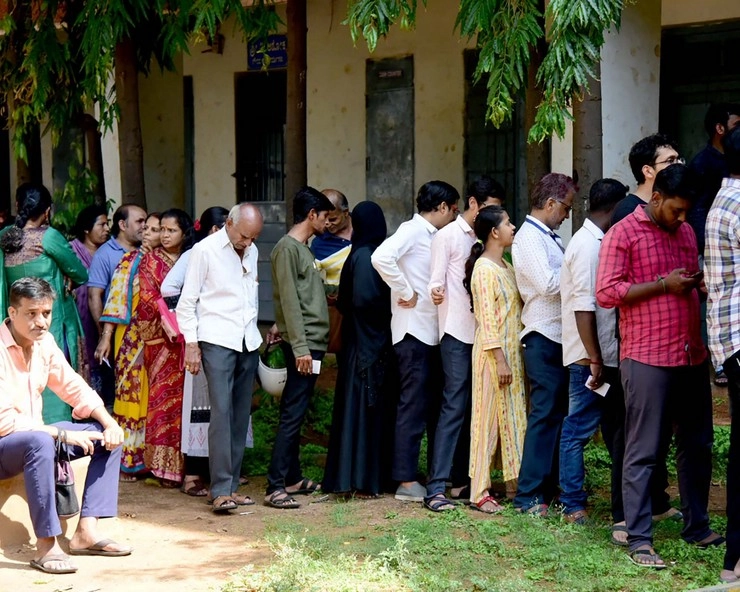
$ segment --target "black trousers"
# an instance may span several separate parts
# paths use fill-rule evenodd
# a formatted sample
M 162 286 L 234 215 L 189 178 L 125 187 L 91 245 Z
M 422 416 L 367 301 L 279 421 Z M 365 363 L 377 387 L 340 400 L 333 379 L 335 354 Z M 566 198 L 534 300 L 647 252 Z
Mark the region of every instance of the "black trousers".
M 303 479 L 299 458 L 300 433 L 309 403 L 318 376 L 317 374 L 301 375 L 296 368 L 296 361 L 290 344 L 284 342 L 280 344 L 284 353 L 287 369 L 287 378 L 280 402 L 280 417 L 270 465 L 267 477 L 268 484 L 267 495 L 299 482 Z M 326 352 L 311 350 L 311 355 L 314 360 L 322 360 Z
M 418 461 L 421 441 L 426 427 L 428 444 L 427 456 L 430 461 L 433 457 L 434 443 L 434 432 L 438 418 L 443 382 L 439 346 L 430 346 L 408 334 L 394 346 L 398 360 L 400 380 L 400 393 L 396 421 L 394 458 L 392 476 L 394 480 L 401 482 L 413 481 L 417 479 Z
M 724 561 L 724 568 L 732 571 L 740 559 L 740 350 L 724 362 L 723 369 L 728 379 L 728 391 L 730 402 L 731 426 L 730 446 L 727 470 L 727 504 L 726 508 L 727 516 L 726 551 Z
M 684 519 L 683 538 L 688 542 L 697 542 L 710 535 L 708 508 L 713 439 L 711 395 L 707 362 L 694 366 L 662 367 L 651 366 L 626 358 L 621 364 L 620 373 L 625 395 L 625 450 L 622 487 L 625 517 L 631 551 L 645 544 L 652 545 L 652 510 L 650 494 L 650 482 L 656 463 L 665 458 L 673 429 L 676 437 L 678 481 Z

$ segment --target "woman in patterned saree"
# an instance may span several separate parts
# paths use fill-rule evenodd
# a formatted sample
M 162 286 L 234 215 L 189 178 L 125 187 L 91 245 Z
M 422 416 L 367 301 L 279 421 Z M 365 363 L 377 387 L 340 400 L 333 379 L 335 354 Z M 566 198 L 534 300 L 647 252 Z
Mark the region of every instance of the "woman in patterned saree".
M 185 467 L 181 447 L 181 420 L 184 380 L 182 343 L 169 338 L 163 328 L 158 303 L 161 298 L 161 284 L 181 253 L 192 246 L 194 239 L 193 223 L 189 215 L 180 209 L 170 209 L 162 213 L 160 238 L 161 246 L 142 257 L 139 269 L 140 292 L 139 313 L 140 333 L 144 343 L 144 363 L 149 381 L 149 403 L 147 413 L 144 458 L 146 466 L 165 488 L 179 486 L 183 479 Z
M 104 325 L 95 355 L 97 361 L 108 360 L 113 338 L 115 386 L 114 416 L 124 431 L 124 440 L 121 464 L 121 481 L 133 481 L 148 470 L 144 463 L 144 442 L 148 401 L 148 383 L 143 364 L 143 341 L 140 336 L 138 307 L 139 299 L 139 283 L 138 270 L 144 250 L 152 250 L 160 246 L 160 215 L 152 212 L 146 220 L 142 249 L 129 252 L 123 256 L 112 278 L 111 287 L 100 322 Z
M 498 448 L 502 460 L 504 481 L 510 482 L 518 478 L 527 420 L 523 361 L 519 336 L 521 329 L 521 300 L 516 284 L 512 266 L 503 259 L 504 249 L 513 243 L 514 227 L 504 209 L 491 205 L 480 210 L 474 224 L 474 230 L 478 240 L 474 245 L 467 263 L 464 284 L 471 295 L 471 301 L 476 320 L 476 328 L 473 350 L 471 440 L 469 474 L 471 478 L 471 507 L 490 514 L 500 512 L 503 508 L 493 497 L 491 491 L 491 465 Z
M 58 294 L 53 304 L 50 332 L 74 369 L 86 373 L 86 363 L 83 369 L 82 326 L 71 290 L 74 286 L 85 284 L 88 278 L 87 270 L 77 257 L 62 234 L 49 226 L 52 206 L 51 194 L 42 184 L 25 183 L 17 188 L 16 197 L 18 214 L 14 225 L 3 230 L 0 240 L 0 321 L 7 316 L 7 296 L 10 285 L 17 279 L 31 276 L 47 280 Z M 43 395 L 43 419 L 45 424 L 71 420 L 71 408 L 49 390 L 45 389 Z

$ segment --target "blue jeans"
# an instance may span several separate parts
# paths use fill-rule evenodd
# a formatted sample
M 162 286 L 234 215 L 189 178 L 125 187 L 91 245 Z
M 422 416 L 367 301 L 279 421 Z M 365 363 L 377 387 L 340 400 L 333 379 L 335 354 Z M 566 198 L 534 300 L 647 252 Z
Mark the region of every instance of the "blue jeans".
M 587 495 L 583 488 L 585 471 L 583 454 L 585 446 L 596 431 L 601 421 L 605 398 L 584 386 L 591 374 L 589 365 L 572 364 L 568 367 L 570 376 L 568 416 L 563 421 L 560 443 L 560 500 L 566 513 L 572 513 L 586 508 Z

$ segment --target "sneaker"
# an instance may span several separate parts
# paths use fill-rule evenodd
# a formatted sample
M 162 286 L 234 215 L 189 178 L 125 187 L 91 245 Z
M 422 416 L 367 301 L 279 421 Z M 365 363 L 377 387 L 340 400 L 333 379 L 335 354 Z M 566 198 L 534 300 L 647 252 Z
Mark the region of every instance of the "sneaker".
M 426 488 L 417 482 L 415 482 L 408 486 L 400 485 L 396 491 L 394 499 L 406 502 L 422 502 L 426 495 Z

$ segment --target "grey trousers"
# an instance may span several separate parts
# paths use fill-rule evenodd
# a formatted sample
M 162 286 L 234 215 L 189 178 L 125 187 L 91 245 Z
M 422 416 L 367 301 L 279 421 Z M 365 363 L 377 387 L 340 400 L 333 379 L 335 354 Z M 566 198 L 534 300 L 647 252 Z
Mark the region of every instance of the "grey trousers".
M 652 513 L 650 490 L 650 480 L 656 464 L 664 461 L 669 446 L 671 433 L 675 432 L 678 482 L 684 523 L 682 538 L 689 543 L 699 542 L 710 535 L 708 508 L 708 502 L 712 465 L 712 447 L 713 439 L 711 394 L 707 361 L 694 366 L 660 367 L 646 365 L 631 359 L 624 359 L 620 365 L 620 373 L 625 395 L 626 418 L 625 423 L 625 451 L 623 467 L 623 502 L 630 549 L 634 550 L 645 544 L 652 544 Z
M 230 494 L 237 491 L 248 429 L 255 375 L 259 357 L 259 351 L 247 351 L 243 343 L 243 351 L 239 352 L 228 348 L 200 341 L 202 364 L 208 383 L 211 412 L 208 432 L 209 452 L 209 466 L 211 477 L 211 498 Z

